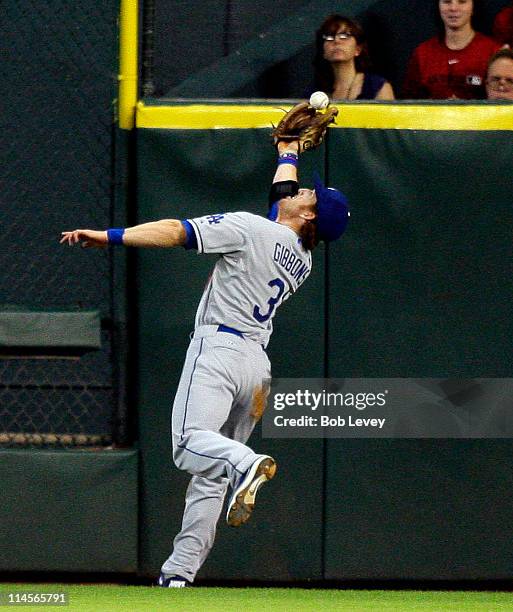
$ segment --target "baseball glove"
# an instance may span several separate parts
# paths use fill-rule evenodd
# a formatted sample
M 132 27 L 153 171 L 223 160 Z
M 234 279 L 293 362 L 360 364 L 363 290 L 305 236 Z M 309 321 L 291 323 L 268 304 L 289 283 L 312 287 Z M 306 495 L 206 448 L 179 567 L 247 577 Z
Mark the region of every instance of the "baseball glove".
M 335 122 L 335 118 L 339 112 L 336 106 L 328 106 L 324 112 L 315 109 L 307 102 L 302 102 L 297 104 L 284 115 L 276 127 L 273 126 L 272 134 L 274 145 L 281 141 L 288 141 L 299 140 L 299 152 L 314 149 L 320 145 L 325 135 L 328 125 Z

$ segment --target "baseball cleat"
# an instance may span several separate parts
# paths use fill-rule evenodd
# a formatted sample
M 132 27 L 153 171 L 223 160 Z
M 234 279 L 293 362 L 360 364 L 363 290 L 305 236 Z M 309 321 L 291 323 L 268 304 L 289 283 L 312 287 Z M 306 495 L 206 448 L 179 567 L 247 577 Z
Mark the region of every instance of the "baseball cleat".
M 228 525 L 237 527 L 247 522 L 251 515 L 255 502 L 256 495 L 258 490 L 261 485 L 274 477 L 277 467 L 275 460 L 269 456 L 263 456 L 256 460 L 239 482 L 233 492 L 229 502 L 226 518 Z
M 184 578 L 178 575 L 174 575 L 168 576 L 161 572 L 156 586 L 167 588 L 182 588 L 186 587 L 191 586 L 191 582 Z

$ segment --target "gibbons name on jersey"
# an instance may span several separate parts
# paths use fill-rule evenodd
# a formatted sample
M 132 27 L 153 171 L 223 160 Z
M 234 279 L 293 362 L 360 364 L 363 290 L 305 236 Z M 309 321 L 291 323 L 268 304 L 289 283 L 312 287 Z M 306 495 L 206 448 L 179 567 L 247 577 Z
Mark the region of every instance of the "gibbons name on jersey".
M 307 264 L 293 252 L 288 247 L 284 246 L 277 242 L 275 245 L 272 259 L 288 272 L 296 281 L 298 285 L 301 285 L 308 275 L 310 270 Z

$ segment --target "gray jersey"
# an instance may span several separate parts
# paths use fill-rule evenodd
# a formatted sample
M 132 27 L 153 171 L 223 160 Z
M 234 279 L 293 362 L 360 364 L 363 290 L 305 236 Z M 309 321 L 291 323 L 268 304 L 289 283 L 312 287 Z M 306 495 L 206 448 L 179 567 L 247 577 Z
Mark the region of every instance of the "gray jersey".
M 197 310 L 195 325 L 225 325 L 235 329 L 266 346 L 272 331 L 272 320 L 280 304 L 291 296 L 310 274 L 312 262 L 311 252 L 303 247 L 297 234 L 286 226 L 247 212 L 209 215 L 189 220 L 195 232 L 199 253 L 217 253 L 221 255 L 214 268 Z

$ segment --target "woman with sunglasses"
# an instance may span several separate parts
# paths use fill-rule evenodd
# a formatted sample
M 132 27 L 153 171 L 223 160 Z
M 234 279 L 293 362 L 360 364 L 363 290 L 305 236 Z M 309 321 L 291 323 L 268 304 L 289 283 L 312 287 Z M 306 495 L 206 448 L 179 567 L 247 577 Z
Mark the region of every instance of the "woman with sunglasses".
M 315 88 L 311 91 L 320 90 L 325 92 L 334 100 L 367 100 L 371 99 L 386 100 L 394 100 L 394 93 L 392 87 L 386 79 L 369 71 L 370 62 L 363 30 L 359 24 L 350 18 L 336 14 L 329 16 L 323 23 L 316 34 L 316 56 L 314 61 L 315 73 Z

